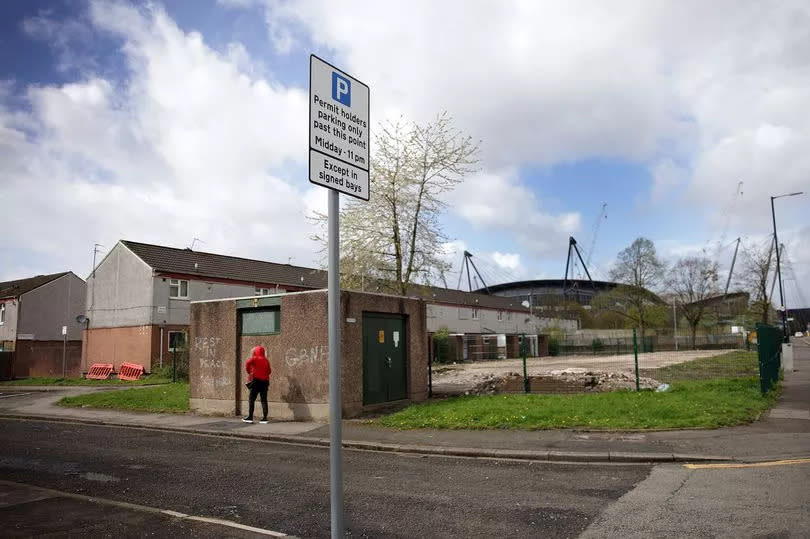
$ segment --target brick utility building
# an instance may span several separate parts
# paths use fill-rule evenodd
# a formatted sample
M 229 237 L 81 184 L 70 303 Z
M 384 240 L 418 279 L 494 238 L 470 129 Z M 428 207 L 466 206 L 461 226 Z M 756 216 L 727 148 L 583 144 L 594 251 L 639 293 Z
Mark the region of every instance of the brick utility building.
M 171 350 L 187 350 L 187 336 L 191 301 L 250 296 L 324 288 L 328 285 L 326 272 L 314 269 L 203 252 L 121 240 L 117 243 L 97 266 L 87 281 L 86 302 L 87 326 L 84 335 L 83 370 L 94 363 L 112 363 L 117 370 L 122 362 L 142 364 L 148 372 L 162 365 Z
M 66 376 L 80 375 L 81 357 L 81 327 L 76 320 L 77 316 L 84 314 L 86 291 L 85 281 L 69 271 L 0 283 L 0 351 L 12 358 L 4 368 L 3 377 L 59 376 L 63 375 L 63 355 Z
M 327 290 L 267 296 L 192 302 L 191 311 L 189 376 L 191 409 L 205 413 L 241 415 L 247 411 L 247 397 L 245 363 L 255 345 L 265 346 L 272 368 L 268 397 L 271 418 L 328 420 L 328 361 Z M 347 418 L 395 401 L 420 401 L 427 398 L 428 378 L 428 344 L 424 301 L 420 299 L 347 291 L 342 291 L 340 299 L 342 413 Z

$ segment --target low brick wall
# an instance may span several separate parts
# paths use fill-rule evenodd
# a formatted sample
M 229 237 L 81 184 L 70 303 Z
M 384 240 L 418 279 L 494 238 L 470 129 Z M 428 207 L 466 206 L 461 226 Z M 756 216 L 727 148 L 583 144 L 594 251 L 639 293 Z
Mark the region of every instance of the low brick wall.
M 63 341 L 29 341 L 21 340 L 16 343 L 13 365 L 13 378 L 42 377 L 61 377 L 63 373 Z M 70 377 L 80 377 L 81 371 L 82 341 L 67 341 L 65 348 L 65 376 Z

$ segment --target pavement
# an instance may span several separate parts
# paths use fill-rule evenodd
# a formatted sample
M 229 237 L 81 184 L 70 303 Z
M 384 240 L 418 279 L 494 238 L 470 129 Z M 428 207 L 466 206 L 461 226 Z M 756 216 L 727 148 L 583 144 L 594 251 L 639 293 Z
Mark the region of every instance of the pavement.
M 362 420 L 344 420 L 342 427 L 343 447 L 348 449 L 470 457 L 505 458 L 538 461 L 640 463 L 719 461 L 753 462 L 777 459 L 804 458 L 810 456 L 810 338 L 793 339 L 794 371 L 785 375 L 782 395 L 777 404 L 757 421 L 748 425 L 718 429 L 652 431 L 592 431 L 576 429 L 533 431 L 505 430 L 397 430 L 379 427 Z M 75 422 L 151 429 L 319 446 L 329 446 L 329 424 L 312 422 L 272 421 L 267 425 L 243 423 L 239 417 L 218 417 L 193 414 L 158 414 L 57 406 L 56 402 L 64 396 L 100 390 L 86 387 L 42 387 L 0 386 L 0 417 Z

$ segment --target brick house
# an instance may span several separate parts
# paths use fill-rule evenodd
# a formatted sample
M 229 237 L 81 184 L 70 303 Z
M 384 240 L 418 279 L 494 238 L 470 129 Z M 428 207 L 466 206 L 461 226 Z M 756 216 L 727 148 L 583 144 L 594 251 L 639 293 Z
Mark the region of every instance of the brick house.
M 76 320 L 77 316 L 84 314 L 84 302 L 86 295 L 86 283 L 71 271 L 49 274 L 0 283 L 0 350 L 13 352 L 12 372 L 8 374 L 13 377 L 50 376 L 60 376 L 64 373 L 69 376 L 76 376 L 80 373 L 81 353 L 81 327 Z
M 325 288 L 327 284 L 327 273 L 321 270 L 177 248 L 120 240 L 97 266 L 88 279 L 86 298 L 87 327 L 84 333 L 83 370 L 94 363 L 112 363 L 116 369 L 125 361 L 144 365 L 148 372 L 162 365 L 172 350 L 186 351 L 190 301 L 262 295 Z

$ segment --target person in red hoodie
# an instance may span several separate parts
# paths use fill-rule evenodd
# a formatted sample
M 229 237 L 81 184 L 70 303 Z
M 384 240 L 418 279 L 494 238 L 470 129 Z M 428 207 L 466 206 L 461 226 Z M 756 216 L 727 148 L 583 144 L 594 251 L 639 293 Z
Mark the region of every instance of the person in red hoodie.
M 249 412 L 247 417 L 243 418 L 243 422 L 252 423 L 255 403 L 257 395 L 261 395 L 261 400 L 263 415 L 260 423 L 264 424 L 268 424 L 268 410 L 267 393 L 269 385 L 269 378 L 272 371 L 263 346 L 257 346 L 253 348 L 251 357 L 246 363 L 246 369 L 249 378 L 248 385 L 250 389 L 249 400 Z

